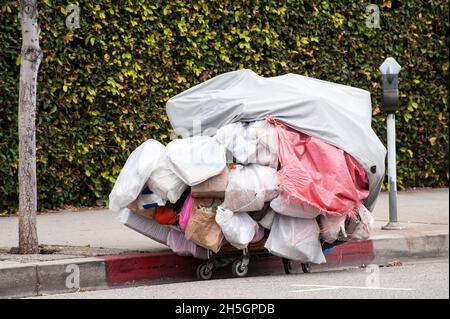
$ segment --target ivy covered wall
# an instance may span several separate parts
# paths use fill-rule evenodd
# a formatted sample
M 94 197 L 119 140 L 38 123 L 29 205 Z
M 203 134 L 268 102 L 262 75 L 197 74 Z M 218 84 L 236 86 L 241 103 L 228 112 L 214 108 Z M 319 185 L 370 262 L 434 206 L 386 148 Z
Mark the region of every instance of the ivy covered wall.
M 220 73 L 247 67 L 264 76 L 273 76 L 291 72 L 363 88 L 372 92 L 373 110 L 373 125 L 381 140 L 385 142 L 385 115 L 380 112 L 380 80 L 378 68 L 386 57 L 393 56 L 403 67 L 400 76 L 401 104 L 397 119 L 398 165 L 399 186 L 404 188 L 427 186 L 436 187 L 448 185 L 448 37 L 449 31 L 448 0 L 412 1 L 387 1 L 253 0 L 241 1 L 219 0 L 179 1 L 109 0 L 63 1 L 41 0 L 39 4 L 41 40 L 44 55 L 39 74 L 37 114 L 37 137 L 39 209 L 58 207 L 65 205 L 94 205 L 106 199 L 121 168 L 130 152 L 147 138 L 154 138 L 165 143 L 169 142 L 170 126 L 165 111 L 165 103 L 171 96 Z M 21 36 L 18 14 L 18 1 L 3 1 L 0 10 L 0 152 L 0 213 L 16 210 L 18 199 L 17 170 L 18 162 L 17 115 Z M 77 3 L 80 9 L 80 27 L 70 32 L 65 23 L 68 13 L 64 10 L 69 3 Z M 366 7 L 370 2 L 377 4 L 380 10 L 380 29 L 366 26 Z

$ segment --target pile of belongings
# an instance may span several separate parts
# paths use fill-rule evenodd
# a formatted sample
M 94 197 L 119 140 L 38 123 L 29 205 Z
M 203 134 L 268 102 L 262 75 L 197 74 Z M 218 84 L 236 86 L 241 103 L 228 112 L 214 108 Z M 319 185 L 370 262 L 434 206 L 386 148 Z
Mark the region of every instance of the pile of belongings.
M 131 153 L 120 174 L 109 197 L 110 209 L 120 212 L 120 221 L 129 227 L 171 248 L 176 254 L 204 259 L 208 258 L 208 250 L 218 254 L 224 246 L 232 246 L 240 250 L 259 242 L 272 254 L 293 260 L 320 264 L 326 262 L 323 252 L 324 245 L 369 238 L 373 221 L 372 213 L 383 180 L 385 149 L 371 128 L 371 109 L 370 94 L 363 90 L 293 74 L 264 79 L 248 69 L 223 74 L 191 88 L 170 99 L 167 104 L 167 113 L 175 133 L 182 137 L 173 140 L 165 146 L 156 140 L 149 139 Z

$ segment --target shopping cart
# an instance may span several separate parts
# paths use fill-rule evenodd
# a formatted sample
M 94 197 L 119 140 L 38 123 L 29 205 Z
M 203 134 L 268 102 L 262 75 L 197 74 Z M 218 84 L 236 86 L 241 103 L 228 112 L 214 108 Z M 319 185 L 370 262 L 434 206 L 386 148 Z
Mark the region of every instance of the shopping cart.
M 267 233 L 262 240 L 256 243 L 251 243 L 246 249 L 240 250 L 228 244 L 225 246 L 216 254 L 209 250 L 208 251 L 208 259 L 197 266 L 196 273 L 198 279 L 205 280 L 211 279 L 215 270 L 231 265 L 231 270 L 234 277 L 245 277 L 248 273 L 249 265 L 251 258 L 263 258 L 273 256 L 264 246 L 268 236 Z M 290 274 L 294 272 L 294 269 L 292 261 L 286 258 L 280 258 L 282 262 L 285 273 Z M 300 263 L 301 269 L 303 273 L 311 273 L 311 263 Z M 323 243 L 322 246 L 324 254 L 330 252 L 335 246 L 335 244 L 331 244 Z

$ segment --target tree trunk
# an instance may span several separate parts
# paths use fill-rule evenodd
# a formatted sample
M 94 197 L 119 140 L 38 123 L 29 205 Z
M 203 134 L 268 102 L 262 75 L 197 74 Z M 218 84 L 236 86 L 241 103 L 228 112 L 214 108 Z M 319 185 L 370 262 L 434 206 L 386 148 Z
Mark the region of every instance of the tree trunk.
M 21 23 L 22 35 L 22 42 L 20 76 L 18 123 L 19 145 L 19 252 L 23 254 L 32 254 L 39 253 L 36 223 L 37 199 L 36 168 L 36 148 L 35 129 L 36 107 L 36 95 L 37 75 L 42 56 L 42 52 L 39 45 L 39 37 L 40 29 L 37 22 L 38 14 L 36 0 L 20 0 L 20 7 L 19 18 Z

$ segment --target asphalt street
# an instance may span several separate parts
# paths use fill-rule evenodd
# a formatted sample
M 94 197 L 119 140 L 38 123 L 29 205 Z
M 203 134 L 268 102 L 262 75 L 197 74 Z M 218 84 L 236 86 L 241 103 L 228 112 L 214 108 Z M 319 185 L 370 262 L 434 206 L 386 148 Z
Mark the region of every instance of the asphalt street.
M 41 298 L 69 299 L 76 298 L 118 298 L 122 299 L 135 298 L 205 298 L 321 298 L 361 298 L 365 299 L 378 298 L 449 298 L 449 259 L 433 259 L 404 262 L 400 264 L 380 267 L 371 264 L 364 268 L 347 268 L 331 270 L 322 270 L 306 274 L 298 274 L 273 276 L 220 279 L 214 280 L 143 286 L 95 291 L 82 292 L 36 297 Z

